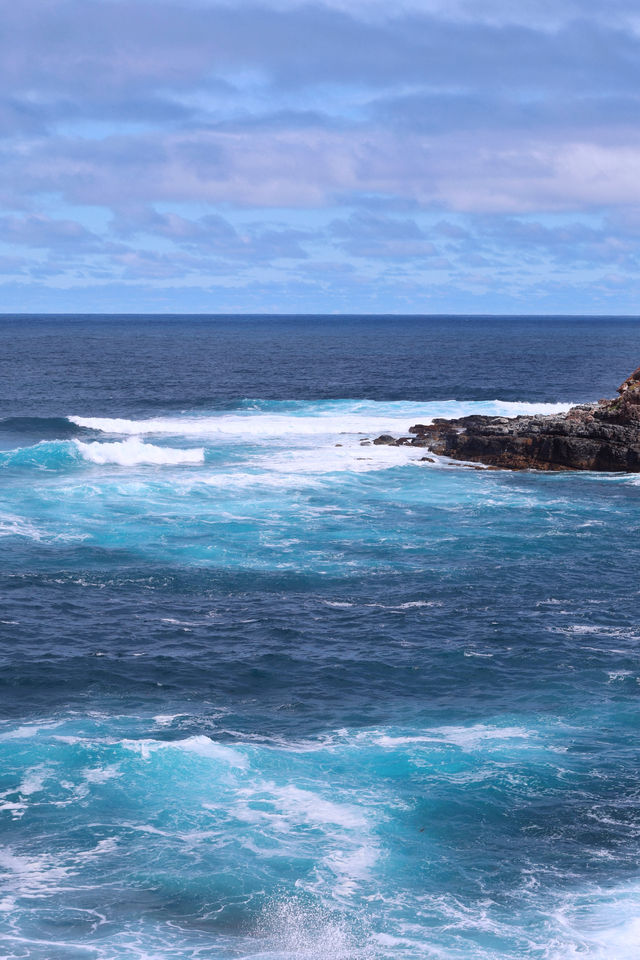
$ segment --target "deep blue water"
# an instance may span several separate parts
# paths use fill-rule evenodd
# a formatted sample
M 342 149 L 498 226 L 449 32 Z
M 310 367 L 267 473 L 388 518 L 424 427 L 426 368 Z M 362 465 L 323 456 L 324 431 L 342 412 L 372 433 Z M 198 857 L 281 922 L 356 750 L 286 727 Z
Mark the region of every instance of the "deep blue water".
M 640 321 L 609 318 L 277 318 L 3 317 L 0 325 L 0 956 L 9 960 L 206 960 L 312 958 L 351 960 L 568 960 L 635 960 L 640 939 L 640 481 L 632 475 L 510 473 L 419 462 L 425 451 L 371 446 L 366 439 L 436 416 L 552 409 L 608 395 L 640 361 Z

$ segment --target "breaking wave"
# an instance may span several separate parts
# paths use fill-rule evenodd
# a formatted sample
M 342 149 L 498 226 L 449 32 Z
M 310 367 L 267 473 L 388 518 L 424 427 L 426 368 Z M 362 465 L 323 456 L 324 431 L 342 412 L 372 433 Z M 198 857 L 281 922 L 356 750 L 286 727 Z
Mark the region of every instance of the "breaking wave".
M 135 436 L 127 440 L 108 443 L 74 441 L 77 448 L 83 458 L 96 464 L 116 464 L 124 466 L 144 465 L 148 464 L 161 465 L 171 465 L 196 464 L 204 462 L 204 448 L 178 449 L 167 447 L 161 447 L 144 442 Z
M 188 414 L 137 420 L 120 418 L 70 416 L 69 421 L 79 427 L 116 435 L 156 435 L 189 436 L 228 439 L 265 439 L 291 436 L 338 435 L 347 433 L 366 434 L 379 432 L 405 433 L 414 422 L 429 422 L 435 417 L 455 418 L 471 414 L 483 414 L 509 417 L 523 414 L 554 413 L 569 409 L 572 404 L 562 403 L 557 404 L 501 401 L 384 402 L 352 400 L 317 402 L 247 401 L 248 407 L 240 411 L 223 411 L 212 414 Z
M 203 463 L 205 458 L 204 447 L 183 449 L 145 443 L 140 438 L 132 437 L 125 440 L 112 442 L 54 441 L 42 441 L 31 446 L 0 453 L 0 467 L 17 468 L 27 467 L 42 470 L 56 470 L 77 465 L 83 461 L 101 465 L 111 464 L 130 467 L 140 465 L 167 465 L 171 466 Z

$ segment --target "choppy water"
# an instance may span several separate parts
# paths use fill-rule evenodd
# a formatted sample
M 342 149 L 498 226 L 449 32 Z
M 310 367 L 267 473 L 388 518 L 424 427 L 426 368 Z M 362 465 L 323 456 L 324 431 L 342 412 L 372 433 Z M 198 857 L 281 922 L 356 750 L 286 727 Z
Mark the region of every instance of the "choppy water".
M 640 939 L 640 749 L 639 480 L 633 475 L 498 473 L 419 461 L 424 451 L 362 445 L 380 432 L 404 433 L 417 420 L 476 412 L 546 411 L 609 394 L 640 360 L 640 321 L 376 318 L 261 319 L 4 318 L 0 334 L 0 956 L 16 960 L 205 960 L 312 958 L 327 960 L 568 960 L 635 960 Z

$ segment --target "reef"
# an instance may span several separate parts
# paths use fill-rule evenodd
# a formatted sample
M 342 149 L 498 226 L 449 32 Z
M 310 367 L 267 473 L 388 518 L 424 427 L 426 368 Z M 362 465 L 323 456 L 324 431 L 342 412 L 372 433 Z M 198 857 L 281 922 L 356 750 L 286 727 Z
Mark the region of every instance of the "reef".
M 373 444 L 408 445 L 427 448 L 434 454 L 461 461 L 517 470 L 532 469 L 551 471 L 578 470 L 640 472 L 640 366 L 619 386 L 616 398 L 578 405 L 561 414 L 517 416 L 513 418 L 474 415 L 450 420 L 439 418 L 428 424 L 416 424 L 408 429 L 409 437 L 395 438 L 386 434 L 373 440 Z

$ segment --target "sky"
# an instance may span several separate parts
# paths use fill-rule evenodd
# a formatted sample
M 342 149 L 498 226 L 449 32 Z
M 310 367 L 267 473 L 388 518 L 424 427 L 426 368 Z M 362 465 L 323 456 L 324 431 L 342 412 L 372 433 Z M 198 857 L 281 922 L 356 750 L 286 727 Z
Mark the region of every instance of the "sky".
M 0 312 L 499 313 L 640 314 L 640 8 L 635 0 L 395 0 L 262 0 L 27 0 L 3 4 L 0 44 Z

